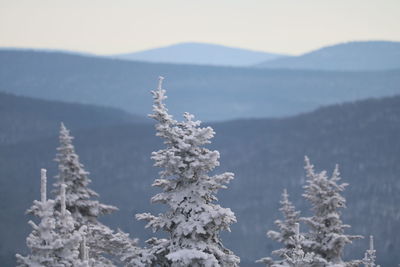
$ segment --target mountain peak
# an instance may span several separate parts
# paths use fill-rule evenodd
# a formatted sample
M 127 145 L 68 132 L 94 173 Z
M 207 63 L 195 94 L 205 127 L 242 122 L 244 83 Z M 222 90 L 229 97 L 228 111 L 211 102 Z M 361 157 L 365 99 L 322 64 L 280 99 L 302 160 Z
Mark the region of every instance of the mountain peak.
M 185 64 L 206 65 L 235 66 L 250 66 L 269 60 L 275 59 L 286 55 L 263 52 L 221 45 L 195 42 L 185 42 L 137 52 L 113 55 L 112 57 L 127 60 L 152 62 L 165 63 Z

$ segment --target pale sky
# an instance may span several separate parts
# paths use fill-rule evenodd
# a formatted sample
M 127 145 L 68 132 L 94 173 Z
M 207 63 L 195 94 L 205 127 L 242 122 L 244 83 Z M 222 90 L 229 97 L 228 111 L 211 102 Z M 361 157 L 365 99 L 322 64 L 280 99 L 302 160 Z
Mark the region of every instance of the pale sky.
M 0 47 L 45 48 L 70 50 L 103 54 L 111 54 L 143 50 L 183 42 L 199 42 L 212 43 L 255 50 L 280 53 L 299 54 L 327 45 L 354 40 L 387 40 L 400 41 L 400 0 L 141 0 L 0 0 Z

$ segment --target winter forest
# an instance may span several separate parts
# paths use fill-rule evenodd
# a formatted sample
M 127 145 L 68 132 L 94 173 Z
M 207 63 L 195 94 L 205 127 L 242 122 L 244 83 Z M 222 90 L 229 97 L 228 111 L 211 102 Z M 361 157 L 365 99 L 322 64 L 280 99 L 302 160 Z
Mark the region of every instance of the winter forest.
M 400 0 L 346 0 L 332 1 L 310 0 L 205 0 L 199 1 L 177 0 L 85 0 L 0 0 L 0 267 L 341 267 L 400 267 L 400 26 Z
M 215 134 L 212 127 L 202 127 L 200 122 L 190 113 L 183 113 L 183 121 L 176 121 L 166 107 L 166 92 L 163 88 L 163 77 L 159 77 L 158 89 L 153 91 L 153 113 L 148 116 L 155 121 L 155 135 L 163 140 L 164 148 L 152 153 L 151 158 L 154 162 L 154 167 L 160 169 L 159 176 L 151 185 L 159 190 L 151 199 L 152 205 L 164 205 L 164 212 L 156 215 L 147 212 L 135 214 L 135 218 L 146 222 L 147 231 L 153 231 L 154 237 L 144 241 L 143 247 L 138 239 L 119 229 L 113 229 L 98 220 L 119 209 L 101 202 L 101 196 L 90 187 L 92 177 L 81 162 L 73 144 L 73 137 L 66 125 L 61 122 L 59 134 L 59 143 L 55 159 L 58 165 L 58 172 L 53 183 L 45 169 L 37 170 L 40 181 L 40 195 L 26 212 L 35 218 L 28 222 L 31 227 L 31 232 L 26 239 L 28 254 L 16 254 L 17 266 L 199 266 L 213 267 L 222 266 L 240 266 L 240 259 L 235 252 L 224 246 L 220 233 L 231 231 L 230 227 L 238 221 L 234 213 L 230 208 L 219 205 L 217 194 L 220 189 L 229 190 L 229 183 L 235 177 L 233 172 L 218 173 L 220 153 L 207 148 Z M 280 209 L 268 216 L 278 218 L 273 229 L 265 229 L 266 236 L 278 245 L 279 249 L 271 251 L 262 251 L 265 257 L 253 260 L 260 266 L 322 267 L 362 266 L 371 267 L 376 266 L 376 254 L 380 253 L 374 249 L 374 236 L 351 235 L 347 233 L 349 225 L 342 221 L 341 213 L 346 207 L 346 200 L 343 194 L 349 184 L 342 180 L 339 164 L 331 171 L 320 170 L 312 164 L 312 160 L 304 154 L 304 173 L 306 181 L 302 189 L 302 196 L 308 204 L 311 216 L 303 216 L 293 204 L 287 189 L 281 187 L 281 199 L 271 200 L 280 202 Z M 352 240 L 365 238 L 365 254 L 363 258 L 344 257 L 346 249 L 352 245 Z

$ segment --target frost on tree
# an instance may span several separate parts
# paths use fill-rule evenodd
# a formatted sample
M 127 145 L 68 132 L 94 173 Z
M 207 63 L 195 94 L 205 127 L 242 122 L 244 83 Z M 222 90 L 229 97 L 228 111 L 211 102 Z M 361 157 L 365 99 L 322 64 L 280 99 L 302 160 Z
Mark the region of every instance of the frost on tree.
M 195 121 L 193 115 L 184 112 L 184 122 L 177 122 L 172 118 L 162 100 L 166 99 L 165 92 L 162 88 L 162 77 L 160 77 L 158 89 L 152 92 L 154 100 L 153 112 L 150 116 L 158 122 L 156 126 L 157 135 L 165 140 L 166 148 L 153 153 L 151 158 L 155 160 L 155 166 L 163 168 L 160 174 L 160 178 L 154 181 L 153 186 L 161 188 L 162 192 L 152 197 L 152 203 L 168 204 L 168 211 L 157 216 L 146 213 L 137 215 L 138 219 L 148 221 L 147 227 L 151 227 L 154 231 L 163 230 L 168 234 L 168 239 L 159 239 L 153 238 L 148 241 L 149 249 L 153 255 L 153 265 L 170 266 L 238 266 L 240 259 L 229 250 L 224 247 L 218 234 L 222 230 L 230 230 L 230 225 L 236 221 L 234 214 L 230 209 L 222 207 L 216 203 L 217 199 L 215 195 L 219 189 L 224 188 L 234 176 L 231 172 L 218 175 L 210 176 L 206 174 L 219 165 L 219 152 L 209 150 L 204 147 L 215 134 L 211 127 L 200 128 L 200 121 Z
M 365 253 L 364 260 L 363 258 L 363 263 L 365 267 L 376 267 L 377 265 L 375 264 L 376 256 L 376 250 L 374 249 L 374 245 L 373 236 L 370 236 L 369 244 L 369 248 Z
M 17 259 L 17 266 L 39 266 L 62 266 L 69 267 L 76 266 L 81 267 L 85 266 L 83 261 L 79 258 L 79 247 L 84 234 L 83 229 L 77 231 L 74 225 L 74 221 L 70 213 L 64 209 L 59 212 L 54 210 L 55 201 L 51 200 L 47 200 L 46 191 L 46 171 L 42 168 L 41 187 L 41 201 L 34 201 L 33 206 L 27 211 L 40 219 L 39 225 L 29 220 L 29 223 L 33 229 L 25 242 L 30 250 L 30 254 L 26 256 L 16 255 Z
M 67 208 L 71 213 L 76 221 L 81 225 L 83 225 L 89 222 L 94 223 L 98 223 L 97 218 L 101 215 L 112 213 L 114 211 L 118 209 L 112 206 L 103 204 L 93 198 L 99 197 L 97 193 L 89 188 L 88 186 L 91 181 L 88 176 L 90 174 L 84 170 L 84 166 L 79 161 L 79 156 L 75 153 L 75 149 L 72 143 L 73 138 L 70 134 L 68 129 L 62 123 L 61 125 L 59 139 L 60 145 L 57 149 L 58 152 L 55 160 L 58 164 L 59 173 L 56 177 L 55 192 L 59 192 L 61 183 L 66 185 L 66 202 Z M 56 198 L 57 205 L 59 205 L 59 198 Z
M 297 225 L 299 221 L 299 216 L 300 212 L 295 210 L 295 208 L 291 201 L 289 200 L 289 196 L 285 188 L 282 194 L 282 200 L 280 201 L 281 207 L 279 210 L 283 213 L 284 220 L 276 220 L 275 223 L 280 231 L 268 231 L 267 236 L 271 239 L 283 244 L 283 248 L 274 251 L 271 253 L 278 256 L 282 259 L 286 259 L 288 252 L 295 248 L 295 241 L 294 237 L 296 233 Z M 271 266 L 274 262 L 270 257 L 259 259 L 257 262 L 261 263 L 265 263 L 267 266 Z
M 90 174 L 84 170 L 84 166 L 79 162 L 79 156 L 75 153 L 75 149 L 72 143 L 73 138 L 68 130 L 62 122 L 59 137 L 60 145 L 57 149 L 56 162 L 58 162 L 58 167 L 59 173 L 56 177 L 55 189 L 55 193 L 59 192 L 61 183 L 66 185 L 66 208 L 72 215 L 75 221 L 75 227 L 78 229 L 83 226 L 87 226 L 88 231 L 87 236 L 87 244 L 89 248 L 90 258 L 96 261 L 97 266 L 114 266 L 111 260 L 106 257 L 107 251 L 103 236 L 112 232 L 109 228 L 98 221 L 99 216 L 111 213 L 117 209 L 116 207 L 103 204 L 96 199 L 99 195 L 94 191 L 88 187 L 91 181 L 88 176 Z M 60 209 L 60 197 L 56 197 L 56 209 Z M 104 243 L 104 247 L 99 245 Z M 90 231 L 96 228 L 96 231 Z M 93 226 L 98 226 L 94 228 Z
M 282 254 L 283 261 L 275 262 L 267 266 L 276 267 L 322 267 L 327 266 L 334 267 L 328 264 L 328 262 L 318 255 L 312 252 L 305 252 L 303 249 L 303 243 L 305 239 L 303 235 L 299 232 L 299 223 L 295 223 L 295 228 L 294 226 L 295 233 L 291 236 L 289 238 L 292 244 L 291 248 L 285 250 L 284 254 Z
M 122 232 L 120 229 L 116 232 L 103 225 L 95 225 L 91 224 L 89 227 L 89 231 L 92 235 L 97 236 L 96 241 L 92 246 L 91 249 L 102 251 L 108 255 L 112 255 L 114 259 L 124 266 L 128 267 L 141 266 L 148 266 L 152 263 L 148 260 L 150 257 L 148 251 L 139 247 L 137 239 L 130 239 L 129 234 Z
M 334 169 L 332 177 L 328 179 L 326 171 L 316 173 L 309 159 L 305 156 L 305 167 L 307 178 L 307 185 L 304 186 L 305 192 L 303 196 L 311 203 L 314 216 L 300 219 L 309 226 L 310 231 L 306 237 L 304 244 L 308 252 L 313 252 L 319 255 L 331 264 L 335 264 L 338 266 L 358 266 L 359 261 L 343 262 L 342 257 L 343 251 L 346 244 L 350 244 L 355 239 L 361 238 L 361 236 L 345 235 L 345 229 L 351 226 L 342 223 L 341 217 L 341 209 L 346 207 L 346 200 L 341 194 L 348 184 L 344 183 L 339 183 L 340 177 L 338 166 Z

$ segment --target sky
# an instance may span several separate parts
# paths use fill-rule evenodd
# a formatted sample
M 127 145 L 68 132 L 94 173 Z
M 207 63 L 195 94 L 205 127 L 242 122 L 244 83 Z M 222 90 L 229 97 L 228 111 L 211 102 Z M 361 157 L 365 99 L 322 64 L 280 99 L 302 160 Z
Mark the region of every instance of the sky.
M 104 54 L 113 54 L 137 51 L 185 42 L 204 42 L 269 52 L 292 54 L 299 54 L 332 44 L 357 40 L 385 40 L 400 41 L 400 0 L 204 0 L 198 1 L 190 0 L 25 0 L 0 0 L 0 47 L 37 48 L 57 49 Z

